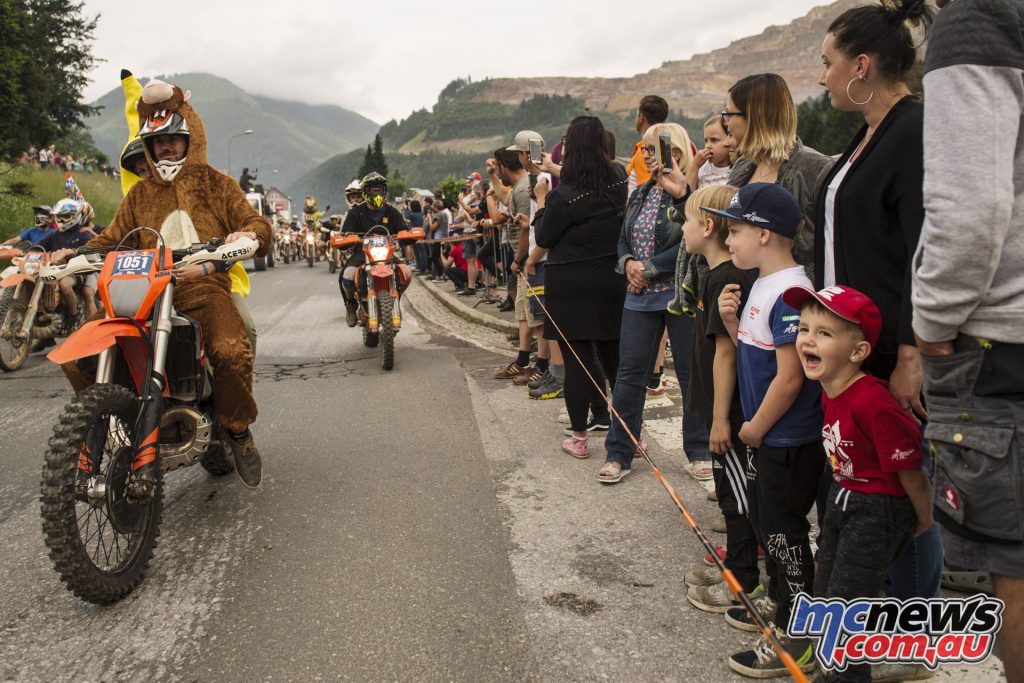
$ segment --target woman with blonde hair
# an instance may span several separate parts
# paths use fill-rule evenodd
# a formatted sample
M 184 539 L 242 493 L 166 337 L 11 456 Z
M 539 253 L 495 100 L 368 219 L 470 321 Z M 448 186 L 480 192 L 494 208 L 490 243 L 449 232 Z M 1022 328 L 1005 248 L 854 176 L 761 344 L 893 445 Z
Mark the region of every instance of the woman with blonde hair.
M 657 154 L 659 137 L 663 130 L 670 134 L 674 165 L 685 172 L 694 158 L 689 137 L 681 125 L 663 122 L 650 127 L 644 134 L 641 151 L 651 179 L 636 189 L 629 199 L 619 238 L 617 271 L 627 276 L 627 292 L 622 313 L 622 330 L 619 340 L 619 361 L 612 403 L 632 434 L 639 438 L 648 381 L 654 368 L 662 334 L 667 327 L 675 360 L 676 374 L 684 393 L 689 379 L 689 360 L 692 341 L 692 318 L 669 314 L 666 309 L 675 294 L 675 266 L 682 239 L 681 226 L 669 220 L 667 212 L 674 199 L 656 184 L 661 171 Z M 620 423 L 613 421 L 606 439 L 607 461 L 598 473 L 598 480 L 604 483 L 615 483 L 629 472 L 635 447 Z M 688 454 L 694 455 L 703 434 L 703 450 L 707 452 L 707 435 L 698 422 L 689 430 L 684 419 L 684 437 Z M 586 434 L 574 435 L 567 445 L 582 452 L 587 450 Z
M 797 137 L 797 112 L 786 82 L 777 74 L 766 73 L 748 76 L 738 81 L 729 89 L 726 108 L 721 114 L 723 125 L 735 141 L 740 155 L 731 172 L 728 184 L 739 187 L 756 182 L 772 182 L 780 184 L 792 193 L 798 201 L 806 219 L 794 246 L 794 258 L 811 273 L 813 269 L 813 220 L 819 192 L 832 165 L 832 159 L 811 148 L 804 146 Z

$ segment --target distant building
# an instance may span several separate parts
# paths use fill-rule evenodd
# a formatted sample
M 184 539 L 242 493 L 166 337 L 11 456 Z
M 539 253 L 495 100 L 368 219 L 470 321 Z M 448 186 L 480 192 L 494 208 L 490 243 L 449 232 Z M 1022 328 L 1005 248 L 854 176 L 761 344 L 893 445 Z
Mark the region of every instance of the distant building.
M 410 188 L 407 194 L 410 199 L 414 199 L 421 202 L 428 198 L 432 200 L 434 196 L 432 191 L 418 188 Z
M 270 210 L 277 214 L 290 218 L 291 212 L 291 201 L 285 193 L 276 188 L 270 188 L 265 194 L 265 201 Z

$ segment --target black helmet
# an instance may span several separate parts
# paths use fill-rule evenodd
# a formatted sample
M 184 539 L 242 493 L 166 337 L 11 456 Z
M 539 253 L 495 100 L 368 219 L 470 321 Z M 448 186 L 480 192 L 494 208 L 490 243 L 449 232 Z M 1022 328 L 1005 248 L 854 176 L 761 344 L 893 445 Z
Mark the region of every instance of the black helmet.
M 129 143 L 123 152 L 120 159 L 120 164 L 121 168 L 134 173 L 134 168 L 136 163 L 140 158 L 144 158 L 144 147 L 143 142 L 140 138 L 136 138 Z
M 383 204 L 384 198 L 387 192 L 387 179 L 379 173 L 375 172 L 370 172 L 361 180 L 360 187 L 363 198 L 366 202 L 374 207 L 378 208 Z M 379 195 L 369 195 L 369 189 L 372 186 L 379 186 L 383 189 Z

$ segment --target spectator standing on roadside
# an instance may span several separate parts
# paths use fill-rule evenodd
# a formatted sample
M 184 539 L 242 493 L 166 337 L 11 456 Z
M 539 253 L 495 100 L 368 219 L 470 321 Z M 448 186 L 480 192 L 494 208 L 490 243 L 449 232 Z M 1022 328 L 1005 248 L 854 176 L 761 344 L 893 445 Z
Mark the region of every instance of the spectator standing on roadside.
M 521 152 L 529 153 L 529 139 L 541 137 L 537 132 L 521 131 L 516 135 L 514 144 L 496 154 L 498 175 L 502 184 L 511 187 L 508 196 L 509 221 L 507 225 L 508 243 L 513 255 L 509 268 L 509 278 L 518 278 L 524 267 L 529 252 L 529 221 L 532 214 L 529 174 L 523 165 Z M 524 374 L 528 375 L 522 384 L 538 377 L 542 372 L 528 364 L 533 337 L 540 332 L 529 308 L 527 288 L 520 283 L 517 287 L 515 295 L 515 313 L 519 334 L 518 357 L 494 375 L 495 379 L 515 379 Z
M 429 225 L 432 239 L 438 240 L 447 238 L 449 234 L 449 218 L 441 198 L 433 201 L 432 211 L 429 216 Z M 441 260 L 441 243 L 432 243 L 430 247 L 429 261 L 430 265 L 431 279 L 435 281 L 443 280 L 444 269 Z
M 514 220 L 514 214 L 507 213 L 511 197 L 511 186 L 505 182 L 509 175 L 508 167 L 501 166 L 501 159 L 505 159 L 514 165 L 519 163 L 515 153 L 509 153 L 504 147 L 495 151 L 493 157 L 486 161 L 486 168 L 496 205 L 504 214 L 504 219 L 501 223 L 499 238 L 500 253 L 495 255 L 496 262 L 500 263 L 506 279 L 506 299 L 497 310 L 503 312 L 514 311 L 517 280 L 508 270 L 515 255 L 513 243 L 518 244 L 518 226 Z
M 561 171 L 561 183 L 557 189 L 538 199 L 536 245 L 549 251 L 545 273 L 545 304 L 551 317 L 546 323 L 544 337 L 558 340 L 565 366 L 564 396 L 573 436 L 563 442 L 562 449 L 575 457 L 588 457 L 588 451 L 576 447 L 580 439 L 586 440 L 588 409 L 592 409 L 597 418 L 609 419 L 604 397 L 592 384 L 590 377 L 603 386 L 606 376 L 613 384 L 618 368 L 618 348 L 626 284 L 625 277 L 615 272 L 617 246 L 626 199 L 627 179 L 621 167 L 610 161 L 605 152 L 603 124 L 597 117 L 583 116 L 573 120 L 567 131 L 565 163 Z
M 650 125 L 643 137 L 641 150 L 650 178 L 630 196 L 618 240 L 616 272 L 626 275 L 627 292 L 622 313 L 618 371 L 615 379 L 614 408 L 636 438 L 640 437 L 647 386 L 656 362 L 660 342 L 667 327 L 674 353 L 676 374 L 684 395 L 689 381 L 693 318 L 671 315 L 666 309 L 675 292 L 675 266 L 682 239 L 681 225 L 668 219 L 668 211 L 673 198 L 656 184 L 660 171 L 657 150 L 659 135 L 663 130 L 671 134 L 673 160 L 678 168 L 687 169 L 692 161 L 690 139 L 681 125 L 673 123 Z M 630 468 L 635 447 L 622 425 L 617 420 L 612 423 L 605 441 L 607 461 L 596 476 L 602 483 L 618 482 Z M 692 457 L 699 454 L 700 425 L 694 430 L 686 430 L 684 416 L 684 437 L 687 454 Z M 708 457 L 705 433 L 702 453 Z M 584 439 L 576 448 L 583 448 L 586 444 Z
M 644 185 L 650 178 L 650 174 L 644 161 L 642 149 L 644 143 L 642 139 L 647 130 L 653 125 L 663 123 L 668 119 L 669 107 L 665 99 L 657 95 L 646 95 L 640 101 L 635 119 L 635 127 L 642 140 L 635 144 L 632 158 L 626 168 L 628 180 L 627 197 L 631 196 L 638 186 Z
M 953 565 L 991 571 L 996 595 L 1005 602 L 999 640 L 1008 683 L 1024 682 L 1024 520 L 1020 514 L 1024 501 L 1022 426 L 1024 422 L 1024 145 L 1024 40 L 1019 27 L 1024 24 L 1024 4 L 994 0 L 955 0 L 941 10 L 932 30 L 924 68 L 924 204 L 926 212 L 913 270 L 913 325 L 922 361 L 930 421 L 925 433 L 935 448 L 934 499 L 946 554 Z M 963 135 L 963 121 L 971 121 L 972 135 Z M 989 141 L 979 154 L 977 140 Z
M 797 111 L 787 84 L 781 76 L 768 73 L 748 76 L 740 80 L 729 89 L 726 110 L 721 113 L 723 124 L 736 143 L 740 157 L 734 165 L 728 183 L 737 187 L 756 182 L 778 182 L 796 198 L 805 217 L 804 225 L 794 244 L 794 256 L 797 263 L 812 271 L 814 225 L 809 221 L 815 214 L 815 208 L 825 176 L 832 165 L 832 160 L 800 142 L 797 136 Z
M 863 366 L 863 371 L 887 382 L 889 390 L 900 406 L 924 419 L 926 415 L 920 399 L 923 382 L 921 364 L 912 329 L 911 267 L 923 220 L 923 105 L 907 86 L 917 57 L 917 42 L 908 24 L 931 23 L 932 9 L 916 0 L 901 0 L 894 3 L 858 7 L 845 12 L 830 24 L 822 45 L 823 72 L 819 82 L 827 89 L 834 109 L 859 112 L 866 121 L 822 182 L 815 217 L 815 289 L 846 285 L 866 294 L 881 309 L 881 335 Z M 929 530 L 913 539 L 890 569 L 887 593 L 902 599 L 939 597 L 943 551 L 937 524 Z M 819 525 L 824 512 L 831 475 L 826 471 L 818 501 Z M 930 456 L 925 452 L 925 467 L 931 469 Z M 923 672 L 921 664 L 912 667 Z

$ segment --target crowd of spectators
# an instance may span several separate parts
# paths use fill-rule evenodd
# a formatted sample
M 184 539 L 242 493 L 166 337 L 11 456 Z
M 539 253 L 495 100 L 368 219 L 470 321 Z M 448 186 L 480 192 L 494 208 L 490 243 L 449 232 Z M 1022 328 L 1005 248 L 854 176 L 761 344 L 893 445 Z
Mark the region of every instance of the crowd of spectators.
M 706 120 L 700 148 L 671 120 L 666 100 L 650 94 L 637 103 L 637 141 L 627 166 L 615 161 L 614 140 L 596 117 L 578 116 L 554 145 L 525 129 L 469 177 L 454 204 L 438 196 L 406 206 L 411 223 L 425 225 L 430 241 L 415 247 L 421 275 L 453 283 L 462 297 L 478 297 L 499 287 L 518 324 L 518 353 L 493 377 L 527 386 L 530 399 L 564 399 L 567 425 L 560 450 L 577 459 L 590 457 L 595 435 L 604 437 L 604 459 L 596 477 L 603 485 L 621 482 L 642 452 L 645 397 L 661 392 L 666 337 L 684 402 L 683 443 L 689 471 L 697 479 L 713 479 L 727 543 L 716 550 L 762 617 L 774 624 L 778 641 L 806 672 L 816 668 L 811 640 L 786 633 L 796 594 L 851 600 L 888 596 L 903 599 L 938 597 L 945 547 L 951 550 L 948 573 L 992 570 L 996 593 L 1006 602 L 1003 653 L 1008 679 L 1020 681 L 1024 623 L 1024 494 L 1020 436 L 968 472 L 962 432 L 932 426 L 935 420 L 1020 424 L 1024 391 L 1020 259 L 1019 221 L 1023 47 L 1017 27 L 1024 12 L 990 0 L 955 0 L 929 32 L 936 9 L 920 0 L 895 0 L 850 9 L 837 16 L 822 39 L 822 79 L 834 108 L 863 116 L 863 125 L 837 160 L 808 147 L 797 138 L 797 111 L 785 79 L 773 73 L 747 75 L 722 93 L 724 109 Z M 687 571 L 688 601 L 743 631 L 761 631 L 714 566 Z M 764 637 L 727 658 L 734 671 L 757 679 L 787 674 L 778 653 Z M 820 672 L 818 680 L 879 681 L 929 676 L 922 665 L 856 666 Z M 953 149 L 962 124 L 982 121 L 994 144 L 975 160 L 967 142 Z M 930 33 L 923 103 L 913 75 L 923 37 Z M 970 23 L 978 35 L 1003 35 L 1001 56 L 966 39 Z M 925 114 L 933 101 L 962 113 L 963 118 Z M 977 258 L 967 255 L 980 238 L 986 252 Z M 973 162 L 970 184 L 956 169 Z M 821 535 L 811 538 L 813 508 Z M 970 205 L 985 209 L 980 226 Z
M 96 158 L 82 155 L 76 156 L 70 151 L 63 152 L 57 149 L 55 145 L 37 147 L 32 144 L 27 150 L 23 151 L 19 159 L 19 164 L 23 166 L 34 166 L 44 170 L 49 168 L 72 172 L 85 172 L 89 173 L 98 172 L 108 176 L 116 178 L 120 176 L 118 168 Z

